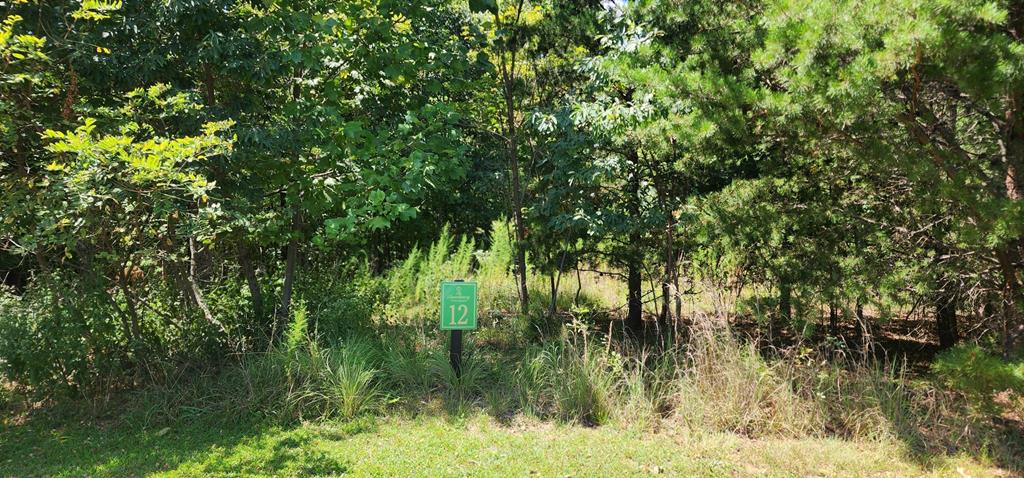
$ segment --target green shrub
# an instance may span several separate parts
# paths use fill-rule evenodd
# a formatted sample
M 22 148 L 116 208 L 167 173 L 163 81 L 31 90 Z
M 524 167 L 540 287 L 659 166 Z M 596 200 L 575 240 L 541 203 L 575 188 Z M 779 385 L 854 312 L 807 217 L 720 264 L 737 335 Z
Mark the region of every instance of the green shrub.
M 73 283 L 57 276 L 48 276 L 35 281 L 19 296 L 4 288 L 0 292 L 0 374 L 41 394 L 75 392 L 89 395 L 122 381 L 130 368 L 133 347 L 143 347 L 142 337 L 130 343 L 115 323 L 119 318 L 114 309 L 96 294 L 79 288 Z
M 323 343 L 329 345 L 337 343 L 350 336 L 365 335 L 372 333 L 375 320 L 381 316 L 381 310 L 388 302 L 389 287 L 385 279 L 373 276 L 366 262 L 350 261 L 341 263 L 333 263 L 316 268 L 303 274 L 301 283 L 296 287 L 296 294 L 304 298 L 310 316 L 309 329 L 310 333 Z
M 549 357 L 555 353 L 556 346 L 552 344 L 545 347 L 535 346 L 524 351 L 522 358 L 511 376 L 519 408 L 529 414 L 541 416 L 551 407 L 548 386 L 550 375 L 549 365 L 554 361 Z
M 477 260 L 479 264 L 477 275 L 483 281 L 501 282 L 510 277 L 510 270 L 513 259 L 513 240 L 507 219 L 499 219 L 492 222 L 491 229 L 489 236 L 490 246 L 488 250 L 477 253 Z
M 978 406 L 988 409 L 995 405 L 993 399 L 996 392 L 1011 390 L 1018 392 L 1024 391 L 1024 361 L 1010 364 L 991 354 L 976 344 L 966 344 L 957 346 L 938 355 L 932 365 L 932 370 L 938 379 L 947 386 L 966 395 Z
M 559 416 L 567 420 L 597 425 L 606 423 L 612 415 L 615 406 L 614 399 L 618 380 L 622 371 L 621 366 L 614 358 L 603 354 L 600 349 L 570 347 L 562 349 L 562 353 L 550 357 L 557 362 L 552 364 L 554 374 L 552 378 L 554 398 Z
M 284 349 L 267 354 L 250 369 L 251 374 L 265 381 L 261 385 L 276 392 L 262 398 L 255 407 L 273 415 L 276 410 L 282 410 L 287 418 L 310 419 L 333 417 L 351 418 L 362 413 L 378 409 L 383 403 L 384 395 L 380 387 L 378 371 L 372 367 L 373 358 L 371 349 L 357 344 L 325 348 L 311 340 L 293 352 Z
M 231 344 L 219 328 L 204 320 L 196 307 L 180 309 L 181 291 L 162 281 L 153 280 L 132 286 L 130 303 L 122 288 L 110 288 L 104 283 L 80 275 L 40 274 L 34 276 L 25 289 L 18 294 L 5 287 L 0 290 L 0 373 L 34 393 L 45 396 L 75 395 L 95 398 L 109 395 L 111 391 L 134 387 L 141 383 L 160 383 L 183 364 L 211 364 L 223 361 Z M 243 331 L 234 314 L 237 303 L 225 302 L 215 312 L 231 335 L 241 340 Z
M 619 422 L 641 429 L 654 428 L 660 418 L 664 417 L 671 411 L 679 384 L 676 378 L 676 351 L 672 350 L 652 360 L 646 351 L 641 351 L 639 356 L 628 360 L 624 368 L 619 403 L 615 410 Z
M 417 249 L 404 261 L 391 270 L 386 280 L 388 291 L 388 316 L 403 324 L 420 324 L 437 316 L 439 312 L 440 289 L 439 284 L 443 281 L 469 277 L 472 271 L 474 242 L 466 237 L 461 238 L 457 247 L 453 248 L 453 238 L 447 226 L 442 229 L 440 237 L 432 243 L 426 255 L 422 255 Z
M 205 383 L 197 383 L 196 387 L 207 389 L 202 397 L 185 398 L 189 407 L 224 411 L 232 415 L 255 413 L 285 419 L 317 419 L 335 417 L 347 419 L 380 409 L 386 400 L 381 373 L 375 365 L 381 361 L 375 340 L 364 335 L 352 335 L 329 346 L 324 346 L 312 337 L 308 328 L 310 321 L 305 300 L 295 302 L 292 318 L 281 342 L 266 353 L 252 353 L 244 355 L 239 365 L 226 370 L 215 380 Z
M 347 419 L 377 409 L 383 402 L 383 395 L 377 379 L 377 370 L 371 367 L 369 360 L 369 353 L 356 347 L 344 347 L 336 355 L 331 365 L 331 371 L 326 388 L 332 407 L 340 417 Z
M 815 361 L 801 366 L 795 373 L 801 375 L 795 379 L 806 388 L 813 390 L 828 427 L 834 434 L 845 438 L 880 439 L 908 439 L 916 434 L 915 428 L 919 426 L 912 403 L 913 395 L 903 368 L 891 363 L 854 363 L 848 365 Z
M 390 269 L 385 282 L 387 289 L 389 302 L 399 303 L 408 300 L 408 295 L 415 292 L 420 265 L 422 258 L 422 253 L 419 247 L 415 246 L 410 252 L 407 257 L 396 266 Z
M 306 306 L 304 301 L 300 300 L 294 304 L 292 311 L 292 319 L 289 323 L 285 336 L 284 344 L 285 350 L 288 354 L 296 354 L 300 348 L 306 345 L 309 339 L 308 334 L 308 324 Z
M 491 230 L 489 235 L 490 247 L 485 251 L 477 251 L 476 256 L 479 266 L 474 277 L 480 284 L 479 295 L 481 309 L 498 312 L 513 311 L 518 307 L 518 294 L 516 288 L 516 281 L 511 272 L 514 252 L 512 234 L 507 220 L 499 219 L 492 222 Z M 499 319 L 496 315 L 493 319 Z

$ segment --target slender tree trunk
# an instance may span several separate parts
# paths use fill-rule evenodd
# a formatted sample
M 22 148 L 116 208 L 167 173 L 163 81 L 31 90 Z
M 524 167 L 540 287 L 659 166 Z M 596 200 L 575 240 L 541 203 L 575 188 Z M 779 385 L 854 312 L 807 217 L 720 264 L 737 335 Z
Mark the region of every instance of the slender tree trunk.
M 998 260 L 1002 274 L 1002 284 L 1001 293 L 1003 317 L 1002 316 L 1003 325 L 1002 329 L 1004 354 L 1005 358 L 1011 358 L 1017 353 L 1018 339 L 1022 331 L 1020 316 L 1021 315 L 1019 298 L 1021 287 L 1017 277 L 1015 263 L 1017 259 L 1015 245 L 1009 243 L 998 255 Z
M 520 312 L 524 315 L 528 314 L 529 303 L 527 279 L 528 275 L 526 260 L 526 231 L 523 213 L 523 190 L 518 153 L 519 142 L 516 118 L 515 91 L 517 61 L 519 20 L 525 3 L 519 0 L 511 25 L 504 25 L 500 15 L 495 14 L 495 21 L 499 28 L 509 29 L 512 33 L 506 44 L 507 51 L 501 55 L 499 67 L 505 106 L 504 116 L 507 160 L 511 178 L 511 206 L 515 232 L 514 259 L 520 305 Z
M 934 297 L 936 334 L 939 340 L 939 349 L 946 349 L 954 346 L 958 339 L 957 324 L 958 292 L 946 275 L 940 273 L 936 280 Z M 935 253 L 932 265 L 937 271 L 941 271 L 942 263 L 947 253 L 946 248 L 939 243 L 933 248 Z
M 640 232 L 634 227 L 629 236 L 629 255 L 627 267 L 627 287 L 628 291 L 626 329 L 637 337 L 642 331 L 643 326 L 642 311 L 642 270 L 643 253 L 640 246 L 641 240 Z M 626 160 L 630 166 L 631 175 L 627 185 L 627 189 L 629 209 L 635 220 L 639 220 L 641 214 L 640 207 L 640 161 L 639 152 L 635 149 L 630 149 L 626 154 Z
M 290 316 L 290 309 L 292 298 L 292 294 L 298 258 L 298 235 L 301 228 L 301 220 L 300 213 L 297 211 L 293 213 L 293 221 L 292 234 L 286 248 L 286 261 L 284 278 L 282 289 L 281 302 L 278 311 L 278 320 L 287 321 Z
M 662 282 L 661 286 L 662 298 L 661 311 L 659 315 L 659 326 L 664 330 L 668 330 L 667 328 L 672 320 L 672 310 L 671 306 L 672 288 L 670 280 L 666 278 Z
M 789 281 L 784 277 L 779 277 L 779 315 L 781 320 L 786 324 L 791 323 L 792 315 L 792 290 Z
M 673 248 L 673 241 L 674 237 L 673 232 L 674 226 L 671 212 L 669 212 L 669 218 L 665 230 L 663 242 L 663 254 L 664 268 L 662 276 L 662 306 L 659 318 L 660 324 L 662 330 L 668 330 L 668 326 L 673 319 L 672 313 L 673 277 L 676 268 L 675 261 L 675 254 Z
M 673 270 L 673 286 L 675 293 L 674 299 L 675 313 L 675 317 L 678 322 L 682 317 L 682 303 L 680 285 L 680 264 L 683 264 L 682 257 L 682 251 L 678 254 L 674 263 L 675 266 Z
M 511 171 L 512 191 L 512 209 L 516 240 L 515 247 L 515 267 L 518 280 L 520 307 L 520 312 L 525 316 L 528 312 L 529 301 L 528 294 L 528 273 L 526 261 L 526 232 L 523 214 L 523 197 L 518 156 L 518 141 L 515 120 L 514 101 L 512 95 L 512 84 L 506 87 L 507 127 L 509 135 L 508 144 L 509 167 Z
M 288 209 L 287 204 L 287 195 L 286 191 L 282 189 L 279 194 L 279 207 L 282 215 L 286 214 Z M 278 253 L 279 258 L 279 262 L 287 262 L 288 250 L 287 244 L 279 248 Z
M 829 303 L 829 334 L 834 337 L 839 337 L 838 312 L 838 308 L 834 300 Z
M 627 269 L 627 286 L 628 290 L 627 307 L 626 329 L 637 337 L 642 331 L 643 326 L 642 313 L 642 278 L 641 273 L 642 265 L 639 255 L 635 254 L 630 259 Z M 640 240 L 634 236 L 632 238 Z
M 1020 259 L 1020 245 L 1024 238 L 1017 238 L 1006 242 L 997 253 L 998 262 L 1002 276 L 1003 334 L 1004 356 L 1008 358 L 1016 355 L 1020 346 L 1019 340 L 1024 331 L 1024 323 L 1021 319 L 1021 284 L 1018 275 L 1018 263 Z M 1011 138 L 1007 143 L 1007 149 L 1006 160 L 1007 172 L 1005 180 L 1008 198 L 1014 201 L 1023 201 L 1024 197 L 1020 184 L 1021 179 L 1020 175 L 1024 170 L 1024 131 L 1016 131 L 1011 134 Z M 1017 126 L 1017 130 L 1024 130 L 1024 126 Z M 1018 135 L 1022 138 L 1012 138 Z M 1020 118 L 1013 118 L 1020 122 Z
M 125 301 L 125 308 L 128 321 L 128 341 L 132 343 L 132 347 L 138 351 L 141 347 L 143 338 L 142 336 L 141 319 L 138 313 L 134 296 L 131 292 L 128 284 L 129 276 L 123 273 L 117 283 L 124 295 Z M 111 296 L 110 300 L 114 307 L 120 309 L 117 305 L 116 301 Z
M 582 280 L 579 260 L 578 259 L 575 265 L 577 281 L 577 288 L 575 292 L 574 299 L 574 305 L 579 306 L 579 303 L 582 290 Z
M 549 309 L 548 313 L 549 317 L 553 319 L 555 316 L 557 308 L 557 285 L 555 276 L 556 272 L 552 271 L 549 277 L 550 296 Z
M 863 298 L 858 296 L 855 303 L 854 314 L 856 322 L 856 336 L 857 340 L 862 346 L 864 352 L 867 353 L 872 347 L 873 343 L 873 339 L 871 335 L 871 331 L 864 313 L 863 304 Z
M 263 302 L 262 291 L 252 259 L 249 244 L 243 238 L 238 245 L 239 263 L 250 293 L 252 304 L 252 311 L 257 323 L 262 322 L 265 318 L 263 308 Z
M 550 277 L 551 281 L 551 297 L 549 315 L 552 319 L 557 315 L 557 296 L 560 289 L 560 284 L 566 256 L 566 250 L 563 249 L 560 259 L 557 271 L 553 272 Z
M 210 324 L 216 327 L 227 336 L 228 332 L 224 325 L 214 317 L 206 302 L 198 283 L 197 274 L 197 250 L 194 237 L 189 237 L 188 243 L 189 247 L 189 270 L 187 275 L 187 279 L 192 299 L 201 311 L 206 321 Z
M 938 336 L 940 349 L 946 349 L 955 345 L 958 340 L 957 319 L 957 302 L 955 292 L 943 289 L 939 291 L 936 301 L 936 331 Z

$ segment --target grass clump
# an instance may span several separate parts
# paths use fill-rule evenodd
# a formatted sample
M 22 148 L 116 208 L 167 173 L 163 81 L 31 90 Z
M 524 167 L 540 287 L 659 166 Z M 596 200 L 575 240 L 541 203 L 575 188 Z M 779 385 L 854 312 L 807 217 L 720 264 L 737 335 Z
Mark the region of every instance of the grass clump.
M 624 363 L 620 356 L 610 353 L 593 343 L 586 331 L 572 331 L 567 330 L 562 341 L 549 343 L 528 350 L 512 375 L 513 385 L 521 410 L 540 416 L 553 416 L 566 421 L 594 425 L 608 423 L 615 413 Z
M 812 401 L 801 397 L 796 391 L 784 362 L 770 364 L 758 352 L 754 344 L 740 344 L 726 329 L 715 325 L 711 319 L 696 322 L 691 328 L 691 337 L 686 345 L 683 366 L 677 374 L 679 384 L 675 404 L 674 415 L 689 426 L 731 432 L 749 436 L 777 435 L 804 436 L 821 429 L 821 418 Z
M 429 369 L 435 378 L 444 397 L 451 408 L 457 411 L 482 396 L 489 380 L 486 367 L 472 349 L 464 350 L 460 366 L 460 373 L 456 373 L 447 354 L 433 354 L 429 356 Z
M 265 353 L 247 355 L 235 369 L 225 372 L 221 386 L 213 385 L 215 408 L 229 407 L 242 413 L 256 413 L 288 420 L 323 419 L 333 417 L 348 419 L 378 410 L 384 405 L 387 394 L 383 391 L 381 374 L 376 365 L 379 361 L 375 344 L 359 335 L 337 341 L 332 347 L 323 346 L 309 334 L 307 313 L 304 301 L 299 301 L 294 309 L 292 319 L 281 343 Z
M 420 349 L 397 338 L 386 341 L 382 349 L 383 365 L 388 388 L 404 396 L 425 396 L 434 388 L 434 381 L 431 373 L 432 351 L 428 349 Z

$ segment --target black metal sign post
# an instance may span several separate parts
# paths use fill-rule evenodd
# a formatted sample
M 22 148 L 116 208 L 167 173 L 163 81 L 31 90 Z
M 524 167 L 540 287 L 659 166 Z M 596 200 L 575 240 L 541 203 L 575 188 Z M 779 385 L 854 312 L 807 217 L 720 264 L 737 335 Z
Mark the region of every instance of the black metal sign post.
M 451 366 L 457 379 L 461 377 L 461 361 L 463 344 L 462 337 L 462 330 L 451 330 L 450 341 L 450 360 Z

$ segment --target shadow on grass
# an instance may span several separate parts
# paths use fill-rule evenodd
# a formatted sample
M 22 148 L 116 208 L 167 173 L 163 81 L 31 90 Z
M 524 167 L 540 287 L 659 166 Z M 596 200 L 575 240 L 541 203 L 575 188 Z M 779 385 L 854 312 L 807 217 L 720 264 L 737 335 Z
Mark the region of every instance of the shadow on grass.
M 76 422 L 40 413 L 17 424 L 5 424 L 0 432 L 0 476 L 78 476 L 101 477 L 144 476 L 174 471 L 190 476 L 227 475 L 341 475 L 351 466 L 344 457 L 332 456 L 315 445 L 318 439 L 342 440 L 357 434 L 376 430 L 372 418 L 324 426 L 284 425 L 257 421 L 229 423 L 212 420 L 201 420 L 155 429 L 142 429 L 129 423 Z
M 909 402 L 900 402 L 891 406 L 880 407 L 896 438 L 905 445 L 905 458 L 926 470 L 940 468 L 945 460 L 957 455 L 968 456 L 982 463 L 988 463 L 1011 472 L 1015 476 L 1024 476 L 1024 429 L 1019 421 L 1002 419 L 989 416 L 971 416 L 968 409 L 935 411 L 916 410 Z M 961 402 L 960 407 L 968 407 Z

